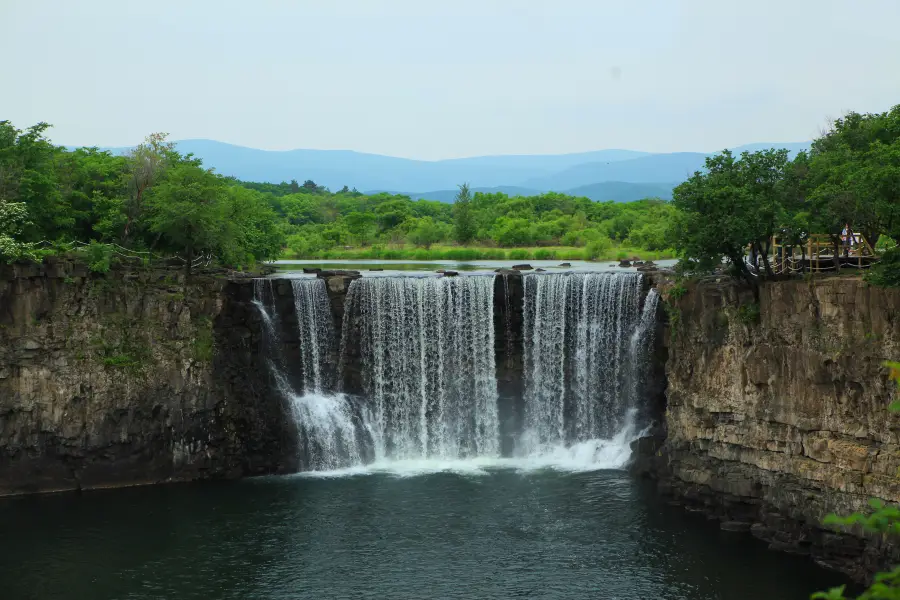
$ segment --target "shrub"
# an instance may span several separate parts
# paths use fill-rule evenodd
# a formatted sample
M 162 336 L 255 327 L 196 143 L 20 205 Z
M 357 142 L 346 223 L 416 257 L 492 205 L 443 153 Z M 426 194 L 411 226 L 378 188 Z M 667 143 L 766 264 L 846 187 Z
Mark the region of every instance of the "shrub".
M 102 359 L 103 364 L 107 366 L 119 368 L 132 368 L 138 366 L 138 362 L 128 354 L 114 354 L 116 355 L 107 356 Z
M 584 256 L 585 260 L 595 260 L 599 259 L 612 248 L 612 243 L 610 239 L 606 237 L 598 237 L 587 244 L 584 250 Z
M 737 314 L 740 321 L 746 325 L 750 325 L 758 323 L 760 319 L 760 305 L 754 301 L 753 303 L 741 305 L 738 309 Z
M 193 353 L 194 359 L 200 362 L 207 362 L 213 359 L 213 355 L 214 343 L 212 329 L 212 322 L 205 318 L 202 318 L 198 325 L 197 331 L 193 340 Z
M 885 252 L 880 262 L 869 269 L 865 280 L 874 285 L 882 287 L 900 287 L 900 248 L 895 247 Z
M 682 283 L 678 283 L 669 290 L 669 296 L 676 300 L 679 299 L 685 295 L 687 291 L 687 289 Z
M 97 242 L 92 240 L 89 245 L 85 248 L 84 253 L 88 263 L 88 268 L 93 272 L 106 273 L 110 270 L 113 253 L 113 249 L 110 245 Z

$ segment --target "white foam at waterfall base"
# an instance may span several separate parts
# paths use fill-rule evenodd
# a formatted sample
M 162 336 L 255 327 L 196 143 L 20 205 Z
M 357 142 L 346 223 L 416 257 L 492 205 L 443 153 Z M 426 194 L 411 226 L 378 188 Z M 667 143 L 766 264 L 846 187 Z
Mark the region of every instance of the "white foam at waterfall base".
M 402 478 L 441 473 L 451 473 L 464 476 L 483 476 L 501 470 L 511 470 L 522 473 L 528 473 L 549 470 L 561 472 L 584 472 L 623 469 L 631 458 L 631 442 L 645 434 L 635 430 L 629 418 L 629 424 L 611 439 L 594 439 L 567 445 L 546 446 L 540 452 L 527 456 L 504 458 L 483 456 L 464 459 L 434 459 L 430 458 L 395 460 L 379 460 L 366 465 L 356 465 L 344 468 L 301 472 L 296 475 L 308 478 L 334 478 L 383 474 Z
M 302 429 L 309 445 L 307 460 L 318 469 L 326 471 L 348 464 L 352 465 L 361 463 L 362 459 L 355 427 L 352 410 L 346 398 L 341 395 L 326 395 L 316 392 L 290 396 L 290 405 L 297 426 Z

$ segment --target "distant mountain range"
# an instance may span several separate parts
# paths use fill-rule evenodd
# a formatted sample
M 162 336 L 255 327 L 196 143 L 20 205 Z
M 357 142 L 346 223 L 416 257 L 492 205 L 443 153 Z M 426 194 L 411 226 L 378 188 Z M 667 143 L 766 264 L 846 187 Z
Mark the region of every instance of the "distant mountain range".
M 389 190 L 414 197 L 451 202 L 460 183 L 467 182 L 476 191 L 531 195 L 547 191 L 557 191 L 598 200 L 629 201 L 651 196 L 669 199 L 674 186 L 702 167 L 708 154 L 691 152 L 653 153 L 616 149 L 560 155 L 516 155 L 486 156 L 435 161 L 423 161 L 342 150 L 309 150 L 269 151 L 238 146 L 210 140 L 195 139 L 175 142 L 179 152 L 194 154 L 219 173 L 250 181 L 272 182 L 312 180 L 333 190 L 346 186 L 363 191 Z M 791 143 L 758 143 L 732 148 L 737 153 L 773 147 L 786 148 L 793 154 L 810 147 L 810 142 Z M 116 153 L 126 152 L 129 148 L 105 148 Z

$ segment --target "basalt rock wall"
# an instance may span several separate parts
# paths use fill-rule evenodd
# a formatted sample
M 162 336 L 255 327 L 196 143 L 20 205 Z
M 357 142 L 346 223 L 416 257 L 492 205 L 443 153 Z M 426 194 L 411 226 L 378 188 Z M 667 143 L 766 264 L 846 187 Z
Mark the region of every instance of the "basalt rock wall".
M 757 302 L 750 290 L 724 279 L 681 285 L 659 282 L 668 304 L 666 433 L 662 447 L 646 439 L 642 451 L 653 450 L 653 459 L 639 461 L 640 468 L 659 475 L 664 488 L 692 508 L 725 521 L 727 528 L 746 529 L 775 548 L 812 555 L 818 561 L 862 579 L 900 559 L 897 548 L 878 536 L 857 536 L 822 527 L 821 522 L 828 513 L 846 514 L 866 509 L 869 497 L 900 503 L 900 417 L 887 408 L 899 396 L 883 362 L 900 359 L 900 291 L 872 287 L 860 279 L 843 277 L 808 281 L 800 280 L 762 284 Z
M 260 328 L 251 279 L 213 272 L 197 273 L 186 284 L 181 270 L 118 269 L 107 274 L 90 273 L 85 267 L 64 260 L 9 266 L 0 271 L 0 495 L 92 488 L 246 475 L 290 470 L 293 453 L 291 431 L 285 431 L 284 409 L 259 358 Z

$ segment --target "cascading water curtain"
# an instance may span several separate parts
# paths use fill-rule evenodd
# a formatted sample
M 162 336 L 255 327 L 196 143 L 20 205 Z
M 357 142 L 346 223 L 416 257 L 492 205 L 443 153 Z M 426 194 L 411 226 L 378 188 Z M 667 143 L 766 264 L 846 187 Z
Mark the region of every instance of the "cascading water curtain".
M 263 324 L 264 353 L 278 390 L 284 399 L 296 429 L 300 468 L 311 470 L 329 470 L 362 463 L 361 442 L 358 435 L 358 421 L 347 398 L 340 395 L 327 394 L 331 379 L 328 363 L 335 339 L 333 322 L 324 281 L 310 278 L 291 280 L 298 327 L 298 340 L 301 360 L 299 365 L 289 364 L 282 347 L 282 324 L 276 311 L 274 282 L 270 279 L 261 278 L 254 280 L 254 303 L 259 309 Z M 303 390 L 299 394 L 291 383 L 288 374 L 294 369 L 302 369 Z
M 360 425 L 348 398 L 333 392 L 333 349 L 336 341 L 331 308 L 324 281 L 316 277 L 291 280 L 297 322 L 303 386 L 302 394 L 291 394 L 289 399 L 292 413 L 297 427 L 301 451 L 301 463 L 310 470 L 327 470 L 360 464 L 362 460 L 362 444 L 359 433 Z
M 634 354 L 644 348 L 644 344 L 632 341 L 641 323 L 642 274 L 582 273 L 544 274 L 525 275 L 524 318 L 525 361 L 524 431 L 517 452 L 525 455 L 537 453 L 566 444 L 594 439 L 609 439 L 628 425 L 629 411 L 634 408 L 641 362 Z
M 299 332 L 300 349 L 302 358 L 303 381 L 304 393 L 322 393 L 332 388 L 333 374 L 328 372 L 330 354 L 335 343 L 335 334 L 330 304 L 324 280 L 316 278 L 305 278 L 291 280 Z
M 493 322 L 494 276 L 360 278 L 351 284 L 346 303 L 343 338 L 350 339 L 352 330 L 358 338 L 364 386 L 370 412 L 368 429 L 373 440 L 376 460 L 428 458 L 450 459 L 499 455 L 499 428 Z
M 645 299 L 639 324 L 631 339 L 630 348 L 630 355 L 634 361 L 631 368 L 632 378 L 632 398 L 634 402 L 638 402 L 642 399 L 646 382 L 646 378 L 650 373 L 657 323 L 657 313 L 660 296 L 655 288 L 649 291 Z
M 293 393 L 285 375 L 285 368 L 281 346 L 279 318 L 275 308 L 275 291 L 272 279 L 262 278 L 253 279 L 254 289 L 254 298 L 253 302 L 260 314 L 263 326 L 262 342 L 263 346 L 262 352 L 264 356 L 268 367 L 275 380 L 280 392 L 286 397 Z

